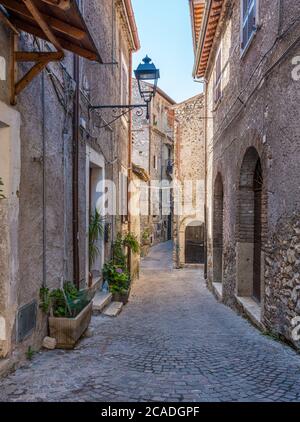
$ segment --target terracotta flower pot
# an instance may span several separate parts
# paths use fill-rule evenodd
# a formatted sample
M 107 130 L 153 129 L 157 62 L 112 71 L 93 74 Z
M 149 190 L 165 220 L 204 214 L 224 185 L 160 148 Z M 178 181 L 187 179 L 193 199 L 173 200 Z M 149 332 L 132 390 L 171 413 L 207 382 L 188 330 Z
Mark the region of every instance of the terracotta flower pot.
M 74 318 L 65 318 L 49 317 L 49 324 L 50 336 L 56 339 L 57 343 L 56 348 L 67 349 L 73 349 L 79 339 L 88 327 L 91 319 L 92 313 L 92 301 Z

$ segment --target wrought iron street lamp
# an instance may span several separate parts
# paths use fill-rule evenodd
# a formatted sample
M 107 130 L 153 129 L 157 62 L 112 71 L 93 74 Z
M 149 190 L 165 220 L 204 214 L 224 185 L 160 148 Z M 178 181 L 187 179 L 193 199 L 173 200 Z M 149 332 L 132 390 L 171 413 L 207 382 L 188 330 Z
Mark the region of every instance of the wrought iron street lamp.
M 111 105 L 105 105 L 91 106 L 88 108 L 92 110 L 101 109 L 112 109 L 115 116 L 113 120 L 109 123 L 103 127 L 107 126 L 120 118 L 134 109 L 138 109 L 137 112 L 138 115 L 142 115 L 142 109 L 146 107 L 146 117 L 148 121 L 150 117 L 149 108 L 150 104 L 156 93 L 158 80 L 160 77 L 160 72 L 155 66 L 150 58 L 147 55 L 143 60 L 143 61 L 134 72 L 138 85 L 140 96 L 144 100 L 144 104 Z M 123 110 L 120 114 L 119 110 Z
M 143 60 L 143 64 L 142 62 L 135 71 L 135 76 L 138 83 L 139 92 L 141 96 L 144 100 L 146 104 L 147 108 L 147 119 L 149 119 L 149 105 L 152 99 L 156 93 L 158 80 L 160 77 L 160 72 L 155 66 L 147 55 Z

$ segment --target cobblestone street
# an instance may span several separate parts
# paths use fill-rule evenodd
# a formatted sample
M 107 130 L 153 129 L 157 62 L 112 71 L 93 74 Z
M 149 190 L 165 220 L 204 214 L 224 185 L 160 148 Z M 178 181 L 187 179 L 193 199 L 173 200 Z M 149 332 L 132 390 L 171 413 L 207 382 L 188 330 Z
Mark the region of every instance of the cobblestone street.
M 171 270 L 171 243 L 166 243 L 153 248 L 149 256 L 144 260 L 141 278 L 134 285 L 130 302 L 116 319 L 101 316 L 93 318 L 92 325 L 93 336 L 83 339 L 75 351 L 50 351 L 37 354 L 32 362 L 1 382 L 0 397 L 2 401 L 190 401 L 300 401 L 300 356 L 289 348 L 261 334 L 247 322 L 228 308 L 218 303 L 206 288 L 200 270 L 189 269 L 181 270 Z

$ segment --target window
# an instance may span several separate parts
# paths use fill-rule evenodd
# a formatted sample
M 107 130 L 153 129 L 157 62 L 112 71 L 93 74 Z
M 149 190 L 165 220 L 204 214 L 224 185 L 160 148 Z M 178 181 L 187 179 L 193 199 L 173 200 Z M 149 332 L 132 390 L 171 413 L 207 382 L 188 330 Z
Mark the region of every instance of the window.
M 252 38 L 252 37 L 256 30 L 257 26 L 257 8 L 258 0 L 240 0 L 242 1 L 241 5 L 242 9 L 242 29 L 241 34 L 242 36 L 241 47 L 243 51 L 246 48 Z
M 215 79 L 214 94 L 214 98 L 215 102 L 217 102 L 221 99 L 222 93 L 222 59 L 221 48 L 220 48 L 217 54 L 215 68 Z
M 153 157 L 153 168 L 156 169 L 157 169 L 157 157 L 155 154 Z

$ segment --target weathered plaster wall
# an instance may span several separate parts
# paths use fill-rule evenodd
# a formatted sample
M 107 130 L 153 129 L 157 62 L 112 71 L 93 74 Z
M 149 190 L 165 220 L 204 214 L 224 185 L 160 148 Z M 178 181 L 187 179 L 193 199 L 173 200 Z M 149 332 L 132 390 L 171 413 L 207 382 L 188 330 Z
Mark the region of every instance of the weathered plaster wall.
M 4 308 L 7 297 L 11 297 L 9 329 L 9 340 L 13 346 L 7 352 L 17 351 L 24 354 L 29 345 L 38 349 L 47 330 L 46 319 L 38 309 L 36 330 L 20 344 L 16 344 L 16 322 L 17 310 L 34 300 L 38 303 L 40 287 L 44 284 L 50 288 L 59 287 L 64 280 L 73 280 L 72 185 L 72 167 L 73 133 L 72 125 L 74 85 L 73 78 L 73 69 L 74 59 L 72 54 L 68 53 L 62 63 L 50 63 L 46 71 L 34 79 L 30 85 L 18 96 L 18 102 L 15 108 L 21 115 L 20 146 L 20 186 L 18 190 L 18 200 L 20 207 L 18 225 L 14 220 L 17 210 L 11 214 L 11 226 L 15 226 L 18 232 L 15 254 L 19 253 L 19 258 L 14 264 L 19 266 L 19 279 L 14 279 L 13 295 L 7 291 L 10 280 L 7 276 L 1 276 L 1 285 L 6 283 L 0 293 L 0 316 L 7 311 Z M 121 53 L 129 70 L 131 48 L 120 1 L 99 2 L 95 0 L 83 4 L 83 14 L 104 62 L 113 64 L 99 65 L 80 58 L 81 71 L 80 75 L 81 103 L 80 108 L 82 120 L 79 150 L 79 223 L 80 277 L 84 286 L 87 281 L 86 276 L 87 209 L 86 204 L 87 193 L 86 178 L 86 148 L 87 144 L 104 157 L 106 176 L 115 182 L 118 190 L 119 172 L 122 167 L 127 173 L 128 163 L 128 122 L 120 121 L 105 129 L 98 128 L 113 119 L 110 111 L 91 115 L 89 121 L 88 104 L 112 104 L 121 102 Z M 106 259 L 111 256 L 111 243 L 118 231 L 127 227 L 117 215 L 106 219 L 110 226 L 110 236 L 105 248 Z M 7 68 L 9 69 L 10 46 L 9 39 L 11 33 L 0 24 L 0 55 L 7 57 Z M 19 47 L 29 51 L 48 48 L 44 42 L 36 42 L 32 36 L 22 33 Z M 5 237 L 1 238 L 2 257 L 10 256 L 9 237 L 11 228 L 4 225 Z M 0 81 L 0 101 L 9 104 L 10 82 L 9 78 L 5 81 Z M 19 65 L 19 77 L 27 70 L 28 66 Z M 45 172 L 45 205 L 43 194 L 43 176 Z M 3 204 L 0 212 L 9 218 Z M 42 253 L 44 240 L 46 244 L 46 254 Z M 0 122 L 4 118 L 0 108 Z M 55 87 L 60 93 L 59 99 L 56 94 Z M 16 151 L 15 162 L 19 158 Z M 17 125 L 18 117 L 14 117 Z

